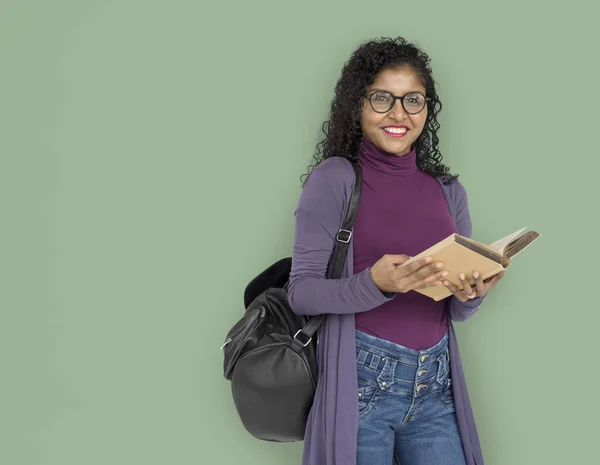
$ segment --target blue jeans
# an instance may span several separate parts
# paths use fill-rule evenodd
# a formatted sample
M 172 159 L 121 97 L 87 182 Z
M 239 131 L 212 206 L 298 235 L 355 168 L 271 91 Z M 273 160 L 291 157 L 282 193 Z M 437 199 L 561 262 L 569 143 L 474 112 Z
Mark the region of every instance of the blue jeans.
M 434 346 L 426 350 L 417 351 L 370 335 L 356 330 L 356 346 L 358 381 L 359 417 L 357 465 L 467 465 L 457 423 L 451 384 L 448 343 L 447 334 Z

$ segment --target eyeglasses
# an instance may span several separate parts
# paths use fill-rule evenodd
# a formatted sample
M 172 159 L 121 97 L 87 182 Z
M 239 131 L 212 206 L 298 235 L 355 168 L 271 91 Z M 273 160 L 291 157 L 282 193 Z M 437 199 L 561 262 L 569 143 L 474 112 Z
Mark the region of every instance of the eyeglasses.
M 419 92 L 412 92 L 408 93 L 403 96 L 396 96 L 386 91 L 376 91 L 370 95 L 363 97 L 370 100 L 371 106 L 375 112 L 381 113 L 385 113 L 391 110 L 394 104 L 396 99 L 400 100 L 403 108 L 407 113 L 412 115 L 420 113 L 424 109 L 426 102 L 432 100 Z

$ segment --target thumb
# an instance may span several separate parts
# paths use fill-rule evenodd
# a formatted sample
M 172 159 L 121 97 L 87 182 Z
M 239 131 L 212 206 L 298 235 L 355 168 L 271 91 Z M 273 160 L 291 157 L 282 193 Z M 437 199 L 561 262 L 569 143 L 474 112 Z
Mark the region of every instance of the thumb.
M 402 254 L 399 254 L 395 255 L 387 255 L 386 258 L 388 259 L 388 263 L 390 263 L 396 266 L 401 265 L 413 257 L 411 257 L 407 255 Z

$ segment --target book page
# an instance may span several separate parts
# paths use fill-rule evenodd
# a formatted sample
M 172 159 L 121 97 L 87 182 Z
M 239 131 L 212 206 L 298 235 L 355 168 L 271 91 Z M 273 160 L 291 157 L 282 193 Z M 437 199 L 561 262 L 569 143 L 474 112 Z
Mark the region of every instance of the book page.
M 494 249 L 490 249 L 490 246 L 485 244 L 481 244 L 477 242 L 461 236 L 457 235 L 456 239 L 456 243 L 466 248 L 471 250 L 488 259 L 500 264 L 504 264 L 504 257 L 500 254 L 497 253 Z
M 535 240 L 540 237 L 540 234 L 535 231 L 529 231 L 513 241 L 506 247 L 505 254 L 506 257 L 509 261 L 529 246 Z
M 528 228 L 526 227 L 523 228 L 497 241 L 492 244 L 489 246 L 497 250 L 500 254 L 504 254 L 504 250 L 507 245 L 515 238 L 525 230 Z

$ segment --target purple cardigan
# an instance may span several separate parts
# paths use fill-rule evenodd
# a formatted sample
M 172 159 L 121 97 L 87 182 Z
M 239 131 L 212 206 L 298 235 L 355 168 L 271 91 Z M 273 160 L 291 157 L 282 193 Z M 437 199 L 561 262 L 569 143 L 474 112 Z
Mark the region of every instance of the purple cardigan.
M 369 268 L 353 276 L 353 257 L 351 241 L 342 279 L 326 279 L 326 270 L 334 245 L 334 238 L 340 227 L 354 183 L 354 173 L 349 161 L 341 157 L 332 157 L 322 162 L 313 169 L 302 190 L 295 213 L 296 219 L 291 271 L 288 297 L 291 306 L 296 314 L 307 315 L 329 314 L 319 331 L 317 355 L 319 370 L 317 390 L 306 428 L 302 465 L 355 465 L 358 428 L 357 370 L 355 352 L 355 313 L 371 310 L 389 299 L 374 285 Z M 449 345 L 454 397 L 459 428 L 468 465 L 484 465 L 482 454 L 452 321 L 466 321 L 476 313 L 484 298 L 477 298 L 463 304 L 453 296 L 447 299 L 449 306 Z M 471 237 L 472 229 L 465 188 L 457 181 L 446 184 L 437 178 L 448 201 L 450 211 L 460 234 Z

